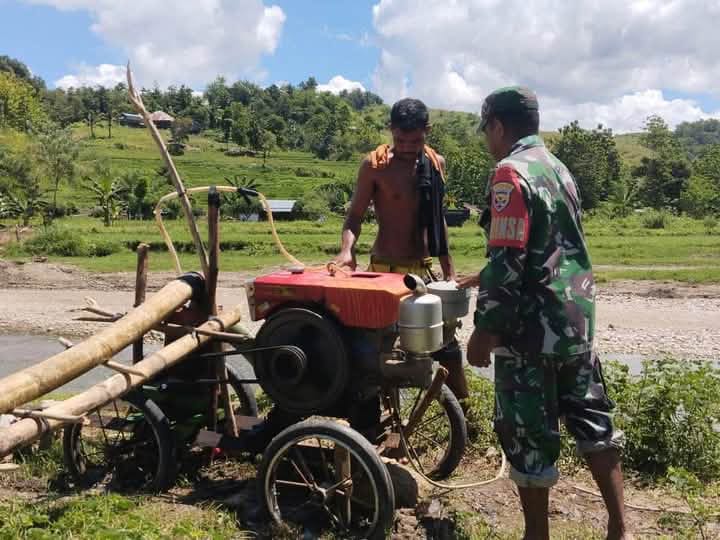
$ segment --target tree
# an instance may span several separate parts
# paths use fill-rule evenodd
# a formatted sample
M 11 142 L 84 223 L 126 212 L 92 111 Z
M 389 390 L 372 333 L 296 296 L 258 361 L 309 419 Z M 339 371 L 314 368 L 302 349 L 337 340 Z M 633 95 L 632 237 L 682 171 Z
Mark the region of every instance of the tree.
M 45 193 L 42 189 L 38 177 L 34 172 L 32 158 L 25 153 L 19 156 L 3 155 L 0 164 L 0 179 L 9 180 L 0 184 L 0 217 L 21 218 L 23 226 L 28 226 L 32 218 L 42 213 L 49 204 L 45 197 Z
M 26 132 L 32 126 L 36 126 L 44 122 L 48 118 L 37 97 L 35 89 L 27 82 L 5 71 L 0 71 L 0 128 L 6 127 Z
M 138 171 L 124 171 L 119 177 L 117 181 L 125 188 L 119 195 L 127 212 L 128 219 L 150 219 L 152 215 L 153 205 L 149 198 L 149 190 L 147 178 Z
M 624 218 L 630 215 L 634 207 L 638 192 L 638 183 L 631 178 L 628 173 L 623 173 L 616 183 L 612 187 L 608 201 L 613 216 Z
M 686 187 L 680 197 L 679 205 L 681 210 L 685 212 L 692 217 L 697 218 L 701 218 L 710 215 L 720 215 L 720 194 L 715 183 L 707 177 L 700 175 L 694 175 L 690 177 Z
M 173 142 L 182 144 L 187 142 L 193 126 L 192 118 L 182 117 L 180 118 L 176 118 L 171 128 L 171 134 Z
M 230 110 L 232 122 L 230 132 L 230 137 L 238 146 L 244 146 L 249 144 L 250 119 L 250 113 L 247 107 L 238 102 L 234 102 L 231 106 Z
M 53 187 L 52 211 L 55 212 L 57 208 L 57 196 L 60 184 L 64 180 L 70 182 L 75 176 L 75 162 L 79 153 L 79 148 L 77 143 L 72 137 L 71 129 L 63 129 L 52 126 L 38 133 L 36 139 L 37 143 L 36 150 L 38 163 L 52 183 Z
M 653 151 L 653 157 L 645 157 L 641 160 L 641 164 L 632 171 L 633 177 L 641 179 L 641 188 L 640 193 L 644 203 L 656 209 L 668 208 L 678 210 L 680 205 L 680 196 L 685 189 L 691 174 L 691 166 L 682 148 L 662 118 L 658 116 L 651 116 L 646 120 L 645 129 L 640 141 L 649 149 Z
M 10 74 L 17 78 L 30 84 L 34 89 L 38 93 L 44 90 L 46 86 L 44 81 L 41 77 L 33 76 L 28 67 L 23 62 L 5 55 L 0 55 L 0 72 L 5 72 Z
M 693 173 L 680 197 L 680 206 L 683 211 L 694 217 L 703 217 L 710 214 L 720 214 L 720 144 L 715 144 L 706 148 L 704 152 L 693 164 Z
M 99 163 L 95 165 L 92 176 L 84 175 L 84 184 L 86 189 L 91 192 L 95 199 L 98 206 L 102 210 L 103 222 L 106 227 L 109 227 L 114 219 L 118 216 L 123 198 L 123 194 L 128 190 L 127 186 L 123 184 L 120 178 L 114 177 L 109 167 L 103 163 Z
M 594 208 L 602 201 L 607 199 L 620 179 L 621 161 L 611 130 L 604 128 L 600 125 L 592 130 L 587 130 L 580 127 L 579 122 L 575 121 L 559 130 L 560 136 L 554 143 L 552 151 L 568 168 L 574 176 L 580 192 L 583 209 L 589 209 Z
M 482 144 L 477 144 L 457 151 L 444 154 L 446 161 L 446 173 L 447 183 L 446 190 L 449 198 L 453 198 L 457 205 L 468 203 L 481 208 L 486 206 L 486 195 L 488 179 L 493 167 L 494 161 Z
M 720 120 L 716 119 L 706 119 L 693 122 L 683 122 L 677 125 L 674 132 L 677 139 L 693 158 L 702 154 L 705 148 L 711 145 L 715 145 L 720 144 Z

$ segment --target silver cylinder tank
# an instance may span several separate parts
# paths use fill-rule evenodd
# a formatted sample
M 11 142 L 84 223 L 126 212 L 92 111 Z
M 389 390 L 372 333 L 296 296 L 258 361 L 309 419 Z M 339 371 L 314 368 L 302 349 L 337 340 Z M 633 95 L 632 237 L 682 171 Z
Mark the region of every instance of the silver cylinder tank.
M 439 350 L 443 344 L 443 330 L 442 301 L 438 296 L 426 293 L 426 288 L 421 279 L 413 277 L 415 283 L 409 288 L 414 289 L 414 293 L 403 298 L 400 303 L 398 323 L 401 349 L 416 354 L 427 354 Z M 406 284 L 410 283 L 406 278 Z

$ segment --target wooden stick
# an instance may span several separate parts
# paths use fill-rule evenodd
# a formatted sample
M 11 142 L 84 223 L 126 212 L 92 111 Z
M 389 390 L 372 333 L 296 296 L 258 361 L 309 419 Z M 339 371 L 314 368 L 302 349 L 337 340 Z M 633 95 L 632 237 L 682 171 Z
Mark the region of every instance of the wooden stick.
M 58 340 L 66 349 L 68 349 L 74 346 L 73 342 L 63 337 L 59 337 Z
M 135 369 L 131 366 L 109 360 L 103 364 L 109 368 L 114 370 L 120 373 L 125 373 L 139 375 L 143 375 L 143 373 Z
M 192 238 L 198 255 L 200 259 L 202 272 L 206 277 L 208 274 L 208 259 L 206 251 L 201 239 L 193 213 L 190 201 L 181 178 L 158 130 L 145 107 L 140 94 L 135 88 L 129 62 L 127 63 L 127 73 L 128 91 L 130 100 L 142 116 L 147 127 L 160 152 L 179 197 L 180 202 L 186 217 Z
M 208 195 L 208 231 L 209 259 L 209 272 L 206 279 L 209 302 L 212 316 L 218 314 L 217 300 L 217 285 L 219 270 L 220 237 L 219 233 L 220 207 L 221 202 L 219 192 L 215 186 L 211 186 Z M 228 382 L 212 385 L 212 398 L 211 425 L 216 429 L 217 420 L 216 416 L 218 394 L 219 392 L 225 414 L 225 420 L 229 428 L 229 434 L 235 437 L 239 434 L 231 401 Z M 213 360 L 215 375 L 220 380 L 227 381 L 228 377 L 225 358 L 221 357 Z M 222 344 L 217 342 L 212 345 L 211 352 L 221 352 Z
M 198 274 L 195 278 L 185 277 L 170 282 L 143 304 L 132 310 L 120 320 L 84 341 L 41 362 L 6 377 L 0 380 L 0 414 L 33 400 L 63 385 L 111 358 L 127 346 L 140 338 L 193 296 L 193 278 L 197 287 L 204 283 Z
M 48 408 L 42 412 L 48 415 L 80 416 L 99 408 L 123 395 L 131 389 L 140 385 L 164 370 L 180 362 L 189 354 L 212 339 L 199 334 L 189 334 L 173 342 L 159 351 L 151 354 L 133 366 L 134 370 L 145 375 L 127 374 L 117 374 L 81 393 Z M 38 419 L 26 419 L 15 422 L 6 428 L 0 429 L 0 459 L 19 446 L 30 443 L 38 438 L 45 432 L 56 429 L 62 425 L 62 421 L 47 418 L 42 420 Z M 202 325 L 202 329 L 213 329 L 221 326 L 232 326 L 241 319 L 241 310 L 238 306 L 218 316 L 219 322 L 212 320 Z
M 137 248 L 137 260 L 136 275 L 134 307 L 137 307 L 145 301 L 147 284 L 148 270 L 148 252 L 149 248 L 148 244 L 140 243 Z M 143 340 L 142 338 L 133 343 L 133 363 L 136 363 L 142 359 L 144 355 Z
M 80 415 L 68 415 L 49 412 L 41 410 L 15 409 L 12 412 L 13 415 L 24 418 L 29 418 L 45 420 L 56 420 L 65 423 L 82 423 L 84 416 Z

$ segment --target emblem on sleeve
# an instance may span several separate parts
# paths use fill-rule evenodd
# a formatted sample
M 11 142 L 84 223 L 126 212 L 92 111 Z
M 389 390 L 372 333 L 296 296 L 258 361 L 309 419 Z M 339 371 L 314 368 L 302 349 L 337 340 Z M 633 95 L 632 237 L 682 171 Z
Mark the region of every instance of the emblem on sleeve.
M 495 211 L 499 213 L 506 209 L 510 203 L 511 195 L 514 189 L 513 183 L 507 182 L 497 182 L 492 185 L 492 203 Z

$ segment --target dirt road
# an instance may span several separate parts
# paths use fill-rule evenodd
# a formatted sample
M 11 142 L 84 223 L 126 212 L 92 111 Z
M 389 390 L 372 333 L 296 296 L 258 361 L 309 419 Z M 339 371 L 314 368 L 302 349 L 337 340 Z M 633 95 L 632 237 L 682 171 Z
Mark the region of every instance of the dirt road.
M 599 287 L 597 319 L 597 347 L 602 352 L 645 356 L 666 355 L 683 358 L 720 359 L 720 285 L 685 285 L 676 283 L 623 281 L 604 284 Z M 89 335 L 99 328 L 98 324 L 73 322 L 73 318 L 79 315 L 70 310 L 84 306 L 84 297 L 91 297 L 109 311 L 125 312 L 132 303 L 134 280 L 133 273 L 91 274 L 72 267 L 46 263 L 19 264 L 0 261 L 0 334 L 35 334 L 72 337 Z M 236 272 L 225 272 L 220 275 L 218 299 L 225 305 L 246 304 L 243 284 L 252 275 Z M 171 272 L 151 273 L 149 284 L 150 291 L 157 290 L 174 276 Z M 466 339 L 472 327 L 471 317 L 467 317 L 461 337 Z M 249 322 L 251 328 L 258 326 Z

